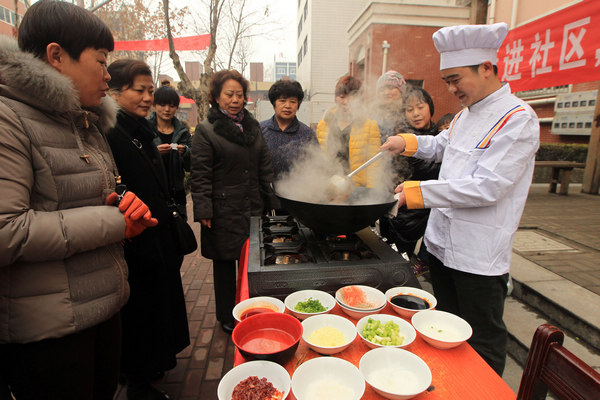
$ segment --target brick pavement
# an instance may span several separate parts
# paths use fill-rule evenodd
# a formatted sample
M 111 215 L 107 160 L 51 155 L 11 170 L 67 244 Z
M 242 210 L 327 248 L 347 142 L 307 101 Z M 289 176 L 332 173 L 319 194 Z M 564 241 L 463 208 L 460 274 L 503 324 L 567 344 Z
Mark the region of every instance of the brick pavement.
M 580 193 L 581 185 L 571 184 L 568 197 L 547 193 L 547 184 L 532 185 L 520 226 L 520 230 L 533 230 L 540 235 L 557 241 L 575 250 L 546 251 L 518 251 L 522 256 L 600 295 L 600 196 Z M 213 289 L 212 262 L 202 257 L 198 251 L 186 257 L 181 271 L 187 307 L 190 331 L 191 345 L 179 354 L 177 367 L 165 375 L 156 385 L 167 392 L 173 400 L 217 400 L 216 392 L 220 378 L 233 367 L 234 346 L 229 336 L 222 332 L 216 321 Z M 121 387 L 114 399 L 126 400 L 125 391 Z M 199 224 L 193 222 L 194 229 L 199 237 Z
M 199 250 L 185 257 L 181 272 L 183 286 L 185 295 L 191 344 L 179 354 L 176 368 L 166 373 L 164 378 L 154 384 L 168 393 L 173 400 L 217 400 L 217 389 L 219 381 L 223 375 L 233 367 L 234 346 L 229 335 L 223 332 L 216 320 L 214 297 L 212 269 L 212 261 L 203 258 Z M 124 388 L 120 387 L 115 396 L 115 400 L 127 400 Z M 199 223 L 191 223 L 195 233 L 199 237 Z M 188 206 L 192 202 L 188 199 Z
M 541 235 L 557 241 L 570 247 L 572 250 L 516 251 L 520 255 L 541 266 L 595 293 L 600 295 L 600 196 L 581 193 L 581 185 L 574 184 L 569 186 L 569 196 L 564 196 L 548 193 L 546 184 L 532 185 L 523 215 L 520 224 L 520 230 L 530 229 Z

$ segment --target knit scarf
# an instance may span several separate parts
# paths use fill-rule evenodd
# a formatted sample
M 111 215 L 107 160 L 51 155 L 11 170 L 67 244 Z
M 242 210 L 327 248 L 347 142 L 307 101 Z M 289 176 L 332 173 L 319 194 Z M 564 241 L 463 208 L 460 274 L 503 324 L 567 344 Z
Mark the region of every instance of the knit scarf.
M 239 127 L 242 133 L 244 130 L 242 125 L 242 121 L 244 117 L 244 112 L 242 111 L 237 114 L 232 114 L 228 112 L 220 107 L 219 106 L 219 111 L 228 117 L 233 121 L 235 125 Z

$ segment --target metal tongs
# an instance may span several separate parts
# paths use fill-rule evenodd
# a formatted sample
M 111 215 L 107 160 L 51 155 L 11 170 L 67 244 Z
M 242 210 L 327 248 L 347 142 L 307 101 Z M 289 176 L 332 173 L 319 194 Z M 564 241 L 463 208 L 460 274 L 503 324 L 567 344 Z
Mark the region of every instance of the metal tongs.
M 328 194 L 332 201 L 338 201 L 343 202 L 352 194 L 352 183 L 351 178 L 357 173 L 364 169 L 384 156 L 389 151 L 385 150 L 382 150 L 374 156 L 346 176 L 334 175 L 330 178 L 328 188 Z

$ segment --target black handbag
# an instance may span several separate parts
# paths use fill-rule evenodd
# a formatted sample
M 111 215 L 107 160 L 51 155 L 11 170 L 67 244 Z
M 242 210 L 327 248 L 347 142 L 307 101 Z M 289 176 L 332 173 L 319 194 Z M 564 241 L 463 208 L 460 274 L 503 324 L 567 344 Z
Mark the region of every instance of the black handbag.
M 170 215 L 169 220 L 178 254 L 182 256 L 192 253 L 198 248 L 198 246 L 194 232 L 181 213 L 177 205 L 171 196 L 169 191 L 164 181 L 153 163 L 147 155 L 142 149 L 142 143 L 137 139 L 133 139 L 123 128 L 117 127 L 130 140 L 137 150 L 147 162 L 158 183 L 165 198 L 171 201 L 166 205 Z M 158 150 L 154 149 L 155 153 Z
M 168 205 L 169 212 L 171 217 L 171 225 L 175 239 L 179 254 L 182 256 L 194 252 L 198 247 L 194 232 L 183 216 L 181 214 L 177 205 L 173 203 Z

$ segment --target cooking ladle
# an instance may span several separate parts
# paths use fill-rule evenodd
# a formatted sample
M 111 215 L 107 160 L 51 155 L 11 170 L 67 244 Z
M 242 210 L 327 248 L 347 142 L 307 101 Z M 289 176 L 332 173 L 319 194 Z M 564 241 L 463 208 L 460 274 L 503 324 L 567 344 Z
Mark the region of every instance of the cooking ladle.
M 352 182 L 351 178 L 357 173 L 364 169 L 384 156 L 387 150 L 383 150 L 378 153 L 346 176 L 334 175 L 329 179 L 328 192 L 331 201 L 342 202 L 346 200 L 352 193 Z

